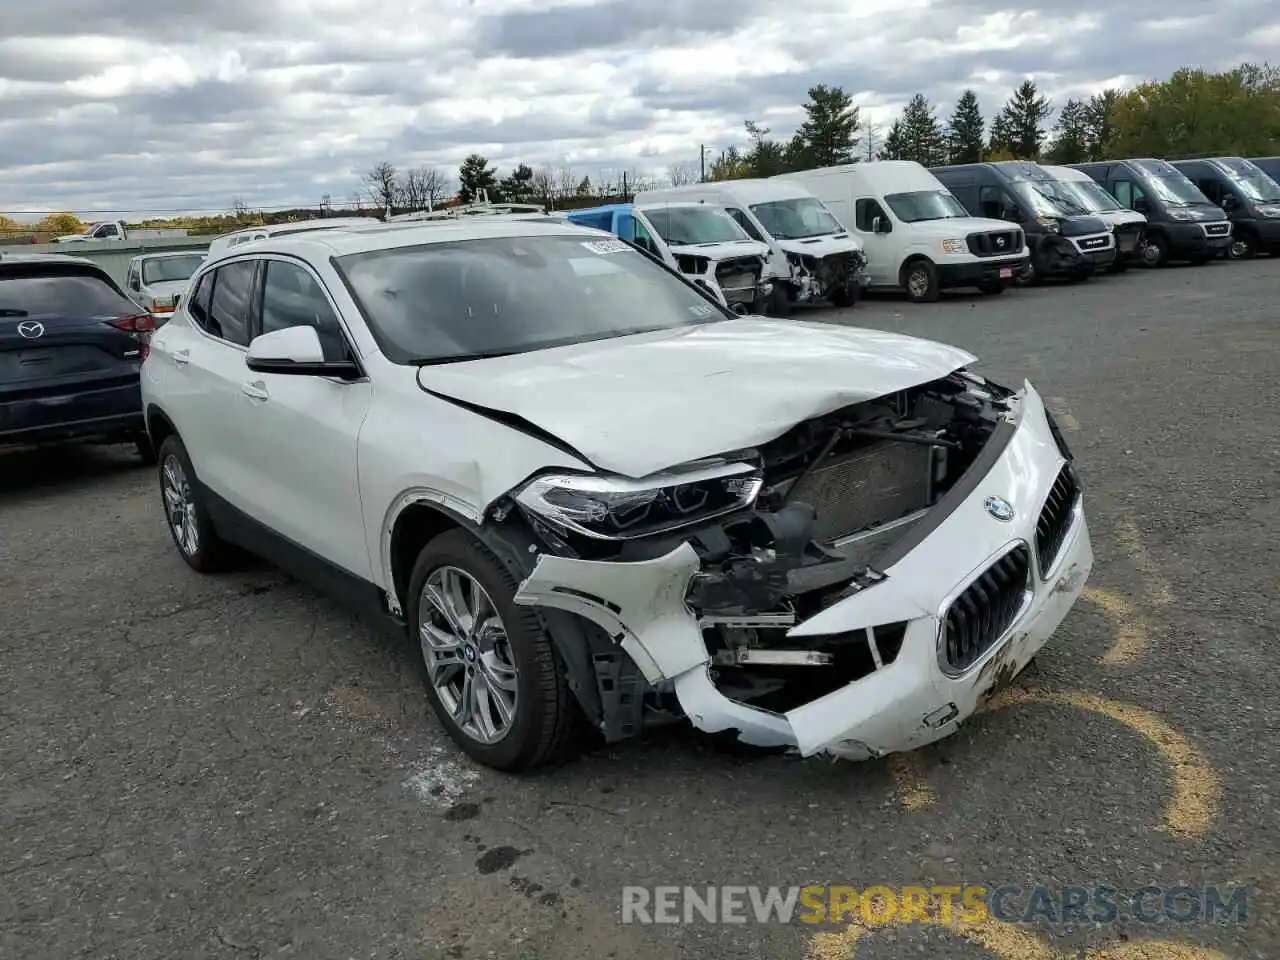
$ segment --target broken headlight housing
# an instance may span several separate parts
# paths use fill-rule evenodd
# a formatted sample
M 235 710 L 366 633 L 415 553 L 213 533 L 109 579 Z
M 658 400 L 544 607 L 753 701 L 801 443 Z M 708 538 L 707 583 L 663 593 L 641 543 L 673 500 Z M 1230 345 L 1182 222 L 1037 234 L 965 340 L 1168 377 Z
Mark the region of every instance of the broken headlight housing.
M 758 495 L 764 481 L 757 461 L 701 461 L 680 469 L 636 479 L 596 474 L 555 473 L 534 477 L 515 496 L 516 503 L 532 517 L 560 532 L 569 532 L 599 540 L 624 540 L 638 538 L 709 520 L 751 506 Z

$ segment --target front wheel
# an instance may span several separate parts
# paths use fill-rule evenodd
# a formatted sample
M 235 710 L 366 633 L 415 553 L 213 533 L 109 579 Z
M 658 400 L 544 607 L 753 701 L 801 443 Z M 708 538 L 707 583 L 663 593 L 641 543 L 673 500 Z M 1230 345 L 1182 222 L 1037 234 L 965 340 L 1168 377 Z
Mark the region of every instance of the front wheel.
M 1245 234 L 1235 236 L 1228 251 L 1231 259 L 1253 259 L 1258 254 L 1258 245 L 1252 236 Z
M 578 710 L 550 641 L 533 612 L 514 603 L 517 584 L 507 567 L 466 531 L 452 530 L 430 541 L 420 552 L 410 580 L 408 611 L 410 641 L 433 710 L 452 739 L 476 761 L 499 770 L 520 771 L 544 765 L 568 753 L 576 741 Z
M 1168 261 L 1168 249 L 1163 237 L 1155 236 L 1146 239 L 1142 248 L 1142 259 L 1145 266 L 1153 268 L 1164 266 Z
M 160 487 L 169 531 L 183 559 L 190 567 L 202 573 L 212 573 L 231 568 L 239 556 L 236 549 L 221 539 L 211 521 L 185 447 L 177 435 L 171 435 L 163 442 L 158 453 Z
M 940 296 L 936 266 L 929 260 L 917 260 L 907 264 L 903 269 L 902 284 L 912 302 L 936 302 Z

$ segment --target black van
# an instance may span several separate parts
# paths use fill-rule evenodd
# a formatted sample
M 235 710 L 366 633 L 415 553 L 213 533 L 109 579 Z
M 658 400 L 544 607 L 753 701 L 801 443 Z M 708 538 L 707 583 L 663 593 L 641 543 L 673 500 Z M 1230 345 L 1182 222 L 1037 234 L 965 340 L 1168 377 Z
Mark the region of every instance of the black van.
M 1043 183 L 1054 179 L 1033 162 L 1002 161 L 933 167 L 929 169 L 965 207 L 972 216 L 1012 221 L 1022 226 L 1031 255 L 1024 281 L 1033 282 L 1045 277 L 1058 276 L 1079 280 L 1091 276 L 1095 270 L 1110 267 L 1118 253 L 1108 224 L 1060 197 L 1055 199 L 1053 190 L 1044 188 Z
M 1225 211 L 1233 225 L 1230 255 L 1234 258 L 1249 258 L 1261 252 L 1273 255 L 1280 254 L 1280 185 L 1260 167 L 1246 159 L 1235 157 L 1220 157 L 1170 161 L 1172 165 L 1190 179 L 1211 200 Z
M 1261 169 L 1271 177 L 1280 183 L 1280 156 L 1273 156 L 1269 157 L 1258 157 L 1248 158 L 1253 164 Z
M 1160 266 L 1172 260 L 1182 260 L 1199 265 L 1227 252 L 1231 241 L 1232 226 L 1222 208 L 1214 204 L 1182 173 L 1166 161 L 1157 159 L 1131 159 L 1075 164 L 1069 165 L 1087 174 L 1106 189 L 1123 204 L 1145 215 L 1148 221 L 1143 250 L 1143 261 L 1150 266 Z

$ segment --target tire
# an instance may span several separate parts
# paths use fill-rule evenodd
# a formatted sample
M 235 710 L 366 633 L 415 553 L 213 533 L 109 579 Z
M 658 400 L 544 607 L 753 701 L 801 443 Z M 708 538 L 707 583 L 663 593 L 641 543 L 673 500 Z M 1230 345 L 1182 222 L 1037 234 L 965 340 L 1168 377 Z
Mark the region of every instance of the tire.
M 166 439 L 158 452 L 158 474 L 167 527 L 181 556 L 192 569 L 202 573 L 214 573 L 232 568 L 243 555 L 219 537 L 201 500 L 200 488 L 185 448 L 175 433 Z M 188 536 L 189 529 L 194 531 L 194 539 Z
M 1004 293 L 1006 289 L 1006 285 L 1001 280 L 984 281 L 978 285 L 978 289 L 982 293 L 989 296 L 995 296 Z
M 940 296 L 936 266 L 926 258 L 908 262 L 902 269 L 901 284 L 913 303 L 936 302 Z
M 514 603 L 518 583 L 503 563 L 465 530 L 451 530 L 430 541 L 420 552 L 411 575 L 407 600 L 408 640 L 434 712 L 450 737 L 474 760 L 491 768 L 511 772 L 530 770 L 571 756 L 578 744 L 582 715 L 549 639 L 532 609 Z M 489 625 L 489 630 L 469 631 L 451 656 L 440 655 L 432 668 L 427 659 L 431 636 L 436 637 L 436 650 L 442 650 L 446 631 L 447 620 L 440 607 L 428 601 L 424 611 L 424 595 L 429 583 L 437 596 L 460 595 L 449 587 L 457 584 L 468 608 L 495 611 L 498 622 L 495 630 L 492 615 L 468 618 Z M 495 740 L 498 697 L 509 712 L 509 721 Z M 467 678 L 484 692 L 463 701 Z M 465 706 L 469 714 L 459 721 L 452 708 Z M 423 630 L 424 613 L 433 631 Z M 477 601 L 476 584 L 487 603 Z
M 1259 244 L 1256 238 L 1249 232 L 1244 232 L 1234 237 L 1228 251 L 1229 259 L 1253 259 L 1258 255 Z
M 1152 268 L 1164 267 L 1168 262 L 1169 256 L 1167 242 L 1162 235 L 1156 234 L 1145 239 L 1141 252 L 1142 261 L 1145 266 Z
M 780 283 L 775 281 L 772 285 L 772 289 L 766 301 L 767 307 L 766 316 L 778 318 L 788 318 L 792 312 L 792 303 L 784 286 Z
M 1016 285 L 1026 287 L 1033 287 L 1038 286 L 1043 282 L 1036 266 L 1034 253 L 1029 259 L 1025 267 L 1019 276 L 1015 280 Z

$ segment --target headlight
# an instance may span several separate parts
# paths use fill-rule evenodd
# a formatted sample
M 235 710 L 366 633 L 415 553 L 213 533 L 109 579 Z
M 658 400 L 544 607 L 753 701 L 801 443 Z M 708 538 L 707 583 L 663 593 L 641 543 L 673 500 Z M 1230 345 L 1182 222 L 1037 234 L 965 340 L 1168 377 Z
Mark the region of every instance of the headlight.
M 616 476 L 571 474 L 549 474 L 534 478 L 514 496 L 521 508 L 561 532 L 569 531 L 598 540 L 627 540 L 694 524 L 750 506 L 759 494 L 763 481 L 757 463 L 713 461 L 636 480 Z
M 1061 233 L 1061 224 L 1057 219 L 1050 217 L 1037 217 L 1037 223 L 1049 233 Z
M 960 240 L 956 239 L 943 239 L 941 245 L 943 252 L 949 254 L 956 254 L 965 252 L 966 248 L 964 243 Z
M 1171 219 L 1184 222 L 1196 220 L 1197 218 L 1196 214 L 1188 211 L 1176 210 L 1170 210 L 1169 215 Z

